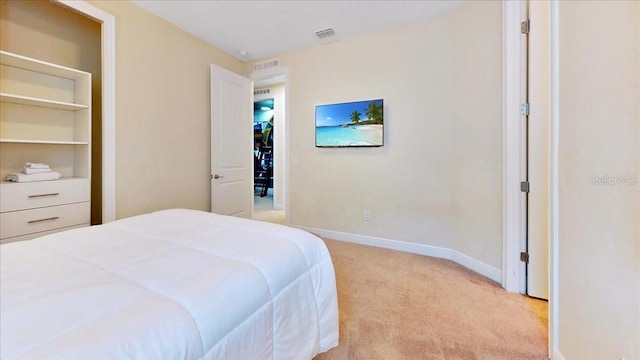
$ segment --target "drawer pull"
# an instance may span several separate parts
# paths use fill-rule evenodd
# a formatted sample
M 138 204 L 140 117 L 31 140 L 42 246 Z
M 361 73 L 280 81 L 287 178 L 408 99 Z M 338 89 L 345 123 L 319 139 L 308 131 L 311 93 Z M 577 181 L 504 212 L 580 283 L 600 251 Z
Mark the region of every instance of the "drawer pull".
M 30 199 L 46 197 L 57 196 L 61 194 L 59 193 L 49 193 L 45 194 L 29 195 L 28 196 L 29 200 Z
M 46 218 L 35 220 L 31 220 L 26 223 L 31 224 L 47 221 L 51 221 L 59 219 L 59 217 L 57 216 L 55 217 Z

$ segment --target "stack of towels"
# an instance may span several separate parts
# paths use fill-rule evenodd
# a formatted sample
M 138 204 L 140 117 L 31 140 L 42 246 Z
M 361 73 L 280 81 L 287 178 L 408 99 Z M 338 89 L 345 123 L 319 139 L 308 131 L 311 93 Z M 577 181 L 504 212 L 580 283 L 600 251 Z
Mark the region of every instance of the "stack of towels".
M 19 182 L 31 182 L 35 181 L 56 180 L 60 178 L 61 174 L 57 172 L 52 170 L 49 165 L 41 163 L 35 163 L 27 162 L 20 173 L 11 173 L 6 176 L 6 181 Z

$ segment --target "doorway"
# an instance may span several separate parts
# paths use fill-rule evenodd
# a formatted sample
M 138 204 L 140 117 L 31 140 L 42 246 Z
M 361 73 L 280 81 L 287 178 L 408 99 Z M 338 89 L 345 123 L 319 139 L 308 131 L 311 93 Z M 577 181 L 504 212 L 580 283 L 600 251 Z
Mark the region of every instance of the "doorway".
M 286 124 L 285 117 L 285 85 L 283 76 L 277 76 L 272 78 L 257 80 L 254 86 L 254 120 L 253 127 L 254 145 L 252 150 L 254 158 L 254 209 L 253 218 L 259 220 L 282 224 L 286 224 L 285 201 L 285 160 L 285 128 Z
M 552 35 L 545 41 L 545 34 L 552 34 L 554 6 L 551 2 L 503 2 L 503 77 L 504 81 L 503 102 L 504 113 L 503 132 L 504 166 L 503 207 L 504 221 L 502 286 L 509 292 L 531 295 L 533 289 L 528 283 L 533 273 L 533 262 L 540 272 L 537 278 L 542 285 L 546 285 L 548 303 L 535 298 L 544 298 L 539 295 L 527 298 L 546 305 L 549 347 L 549 355 L 557 345 L 557 280 L 555 276 L 557 265 L 557 236 L 554 227 L 557 220 L 553 214 L 558 203 L 553 200 L 555 192 L 552 175 L 553 144 L 551 140 L 552 128 L 545 132 L 535 127 L 546 124 L 533 124 L 532 128 L 526 129 L 528 117 L 532 115 L 545 123 L 549 121 L 553 106 L 545 101 L 547 95 L 538 91 L 547 87 L 547 91 L 553 92 L 555 88 L 551 84 L 554 74 L 550 67 L 544 67 L 545 63 L 550 66 L 554 47 L 558 44 Z M 534 80 L 532 93 L 527 95 L 528 80 Z M 538 245 L 546 246 L 547 251 L 538 251 Z M 535 145 L 527 151 L 527 140 Z M 544 171 L 540 172 L 540 165 L 546 166 L 546 177 Z M 527 130 L 533 135 L 533 139 L 527 139 Z M 526 65 L 531 65 L 533 70 L 530 74 Z M 537 254 L 546 254 L 549 258 L 543 258 Z M 541 152 L 536 149 L 546 150 L 548 156 Z M 538 220 L 529 218 L 529 214 L 534 215 Z M 527 161 L 534 166 L 526 168 Z M 539 80 L 551 81 L 546 85 Z M 528 197 L 532 200 L 532 204 L 527 204 Z M 536 159 L 526 159 L 530 154 Z M 544 208 L 544 199 L 549 203 Z M 530 23 L 522 24 L 530 18 Z M 536 232 L 529 233 L 530 228 Z M 530 36 L 533 43 L 528 42 Z M 539 139 L 546 140 L 546 144 Z

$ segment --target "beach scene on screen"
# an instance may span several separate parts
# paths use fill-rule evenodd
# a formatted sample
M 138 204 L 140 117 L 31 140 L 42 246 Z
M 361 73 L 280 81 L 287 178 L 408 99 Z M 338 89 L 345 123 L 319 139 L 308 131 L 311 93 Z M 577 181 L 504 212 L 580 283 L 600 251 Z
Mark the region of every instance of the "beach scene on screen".
M 320 105 L 316 106 L 316 147 L 322 147 L 375 146 L 383 146 L 383 100 L 381 99 L 336 104 Z

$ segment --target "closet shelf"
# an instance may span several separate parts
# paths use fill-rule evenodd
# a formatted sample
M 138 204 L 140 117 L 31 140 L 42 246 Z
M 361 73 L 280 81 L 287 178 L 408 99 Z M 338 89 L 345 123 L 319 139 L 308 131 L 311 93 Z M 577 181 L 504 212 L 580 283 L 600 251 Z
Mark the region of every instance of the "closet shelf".
M 62 177 L 56 180 L 46 180 L 42 181 L 32 182 L 30 183 L 36 183 L 38 184 L 45 183 L 60 182 L 76 180 L 81 180 L 85 179 L 86 181 L 86 178 L 70 176 L 71 177 Z M 23 182 L 17 182 L 7 181 L 3 179 L 0 179 L 0 184 L 5 185 L 22 184 L 26 184 Z
M 34 144 L 43 144 L 66 145 L 88 145 L 90 142 L 82 141 L 66 141 L 44 140 L 20 139 L 0 138 L 0 143 L 11 143 Z
M 52 100 L 19 95 L 7 93 L 0 93 L 0 101 L 13 103 L 25 105 L 45 107 L 49 108 L 75 111 L 78 110 L 89 109 L 88 105 L 79 104 Z

